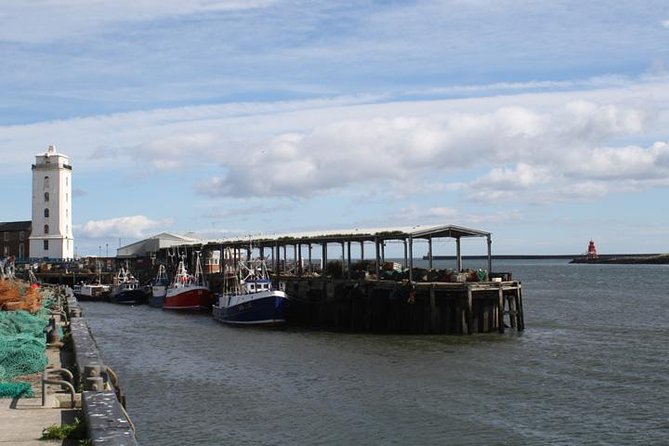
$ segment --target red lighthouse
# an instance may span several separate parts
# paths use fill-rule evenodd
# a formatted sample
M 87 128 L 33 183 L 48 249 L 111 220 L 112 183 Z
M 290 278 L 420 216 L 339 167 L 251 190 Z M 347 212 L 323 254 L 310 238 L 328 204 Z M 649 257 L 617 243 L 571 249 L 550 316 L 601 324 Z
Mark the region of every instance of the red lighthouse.
M 596 249 L 595 243 L 592 239 L 591 241 L 590 239 L 586 255 L 586 258 L 589 260 L 598 258 L 597 250 Z

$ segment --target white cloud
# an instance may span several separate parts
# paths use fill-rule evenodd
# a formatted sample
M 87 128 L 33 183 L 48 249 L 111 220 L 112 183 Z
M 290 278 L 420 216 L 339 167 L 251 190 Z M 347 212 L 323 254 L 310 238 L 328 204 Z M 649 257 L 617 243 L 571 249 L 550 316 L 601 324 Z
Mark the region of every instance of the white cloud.
M 647 148 L 635 146 L 615 147 L 590 147 L 574 150 L 569 154 L 564 152 L 549 165 L 530 165 L 520 162 L 511 167 L 494 168 L 486 175 L 463 186 L 469 198 L 477 201 L 488 202 L 502 201 L 515 202 L 521 201 L 540 204 L 559 202 L 593 200 L 615 192 L 637 191 L 669 186 L 669 145 L 665 142 L 657 142 Z
M 565 169 L 568 176 L 604 180 L 629 180 L 642 181 L 656 179 L 669 179 L 669 145 L 665 142 L 657 142 L 647 149 L 638 146 L 595 148 L 586 153 L 582 154 L 583 163 L 572 165 Z
M 447 207 L 432 207 L 427 210 L 427 215 L 437 217 L 453 217 L 458 215 L 458 211 L 456 209 Z
M 218 135 L 208 132 L 200 133 L 178 134 L 158 139 L 138 147 L 132 150 L 133 154 L 145 164 L 159 170 L 186 169 L 192 165 L 203 161 L 203 154 L 213 148 L 217 140 Z
M 664 19 L 661 23 L 662 27 L 669 29 L 669 19 L 665 20 Z
M 503 190 L 512 195 L 517 189 L 528 189 L 533 188 L 542 183 L 550 183 L 552 176 L 549 169 L 542 167 L 536 167 L 520 162 L 514 168 L 504 167 L 495 167 L 485 176 L 475 181 L 471 185 L 471 189 L 492 189 Z
M 615 137 L 633 135 L 642 131 L 648 120 L 647 113 L 637 108 L 612 105 L 602 105 L 582 100 L 569 102 L 546 112 L 536 112 L 527 107 L 502 107 L 488 113 L 437 113 L 430 115 L 338 121 L 317 126 L 308 133 L 287 133 L 261 143 L 241 157 L 224 160 L 226 173 L 202 184 L 200 190 L 208 195 L 253 196 L 308 196 L 358 184 L 373 184 L 379 181 L 393 182 L 399 185 L 413 182 L 422 176 L 440 174 L 445 177 L 469 169 L 492 167 L 491 174 L 475 182 L 471 187 L 485 187 L 488 182 L 506 191 L 520 187 L 527 188 L 537 182 L 548 182 L 552 168 L 557 174 L 568 173 L 570 164 L 582 165 L 583 151 L 592 151 L 594 146 Z M 518 164 L 512 171 L 503 166 L 508 163 Z
M 91 220 L 80 226 L 75 228 L 76 236 L 81 235 L 86 238 L 114 238 L 118 237 L 129 238 L 139 238 L 146 237 L 149 231 L 154 231 L 168 227 L 171 223 L 171 219 L 159 220 L 154 220 L 142 215 L 134 215 L 136 216 L 119 217 L 106 220 Z
M 58 144 L 59 150 L 70 155 L 77 170 L 117 169 L 126 173 L 151 167 L 156 176 L 164 169 L 195 167 L 205 173 L 197 188 L 204 195 L 216 197 L 307 197 L 339 191 L 362 195 L 385 193 L 395 197 L 459 190 L 478 200 L 499 200 L 511 198 L 520 189 L 529 201 L 581 199 L 621 188 L 614 182 L 626 178 L 625 186 L 639 190 L 662 184 L 667 154 L 660 139 L 669 123 L 669 85 L 664 77 L 601 90 L 531 94 L 452 100 L 378 102 L 378 97 L 347 97 L 294 102 L 215 105 L 149 111 L 0 128 L 0 146 L 8 164 L 6 169 L 24 170 L 28 162 L 24 147 L 44 147 L 43 134 Z M 597 183 L 596 187 L 570 189 L 569 184 Z
M 517 221 L 523 218 L 521 211 L 513 208 L 507 208 L 502 211 L 494 211 L 483 213 L 464 212 L 459 209 L 444 206 L 430 207 L 423 207 L 415 205 L 411 205 L 389 216 L 395 224 L 402 224 L 411 225 L 418 221 L 427 224 L 443 224 L 445 223 L 466 226 L 473 226 L 495 224 L 510 221 Z

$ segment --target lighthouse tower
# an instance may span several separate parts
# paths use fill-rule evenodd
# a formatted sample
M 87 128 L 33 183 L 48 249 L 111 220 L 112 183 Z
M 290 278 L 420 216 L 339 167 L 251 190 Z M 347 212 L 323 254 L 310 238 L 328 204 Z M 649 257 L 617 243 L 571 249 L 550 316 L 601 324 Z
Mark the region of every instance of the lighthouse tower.
M 594 240 L 590 240 L 589 243 L 586 255 L 587 260 L 593 260 L 598 258 L 597 250 L 595 244 Z
M 74 255 L 74 243 L 72 231 L 72 209 L 71 178 L 72 170 L 68 156 L 57 153 L 55 146 L 49 146 L 44 154 L 36 155 L 36 162 L 32 166 L 32 230 L 30 238 L 30 257 L 57 259 L 72 259 Z

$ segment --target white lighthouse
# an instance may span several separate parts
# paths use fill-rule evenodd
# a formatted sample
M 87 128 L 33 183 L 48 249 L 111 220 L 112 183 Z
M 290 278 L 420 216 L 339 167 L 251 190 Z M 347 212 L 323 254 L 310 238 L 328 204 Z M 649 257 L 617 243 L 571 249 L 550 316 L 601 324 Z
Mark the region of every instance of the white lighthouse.
M 72 209 L 71 178 L 72 170 L 68 156 L 57 153 L 55 146 L 49 146 L 45 154 L 36 155 L 36 161 L 32 168 L 32 230 L 30 238 L 30 256 L 38 258 L 63 259 L 72 259 L 74 255 L 74 243 L 72 231 Z

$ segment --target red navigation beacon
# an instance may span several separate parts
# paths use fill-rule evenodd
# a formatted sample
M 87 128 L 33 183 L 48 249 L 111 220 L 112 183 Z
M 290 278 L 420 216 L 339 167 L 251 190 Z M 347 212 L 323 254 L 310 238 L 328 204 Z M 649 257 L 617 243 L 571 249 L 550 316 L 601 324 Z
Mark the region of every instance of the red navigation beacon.
M 589 243 L 586 256 L 588 260 L 593 259 L 597 259 L 598 257 L 597 251 L 594 240 L 590 240 Z

